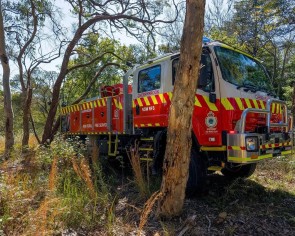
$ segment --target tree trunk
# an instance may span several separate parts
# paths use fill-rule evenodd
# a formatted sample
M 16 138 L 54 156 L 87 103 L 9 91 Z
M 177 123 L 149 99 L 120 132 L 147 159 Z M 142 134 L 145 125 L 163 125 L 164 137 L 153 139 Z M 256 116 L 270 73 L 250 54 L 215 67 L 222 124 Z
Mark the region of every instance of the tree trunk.
M 53 138 L 53 125 L 59 103 L 59 99 L 61 86 L 64 79 L 67 73 L 68 68 L 68 64 L 72 51 L 77 43 L 80 39 L 84 32 L 90 26 L 96 22 L 94 19 L 90 19 L 92 20 L 89 20 L 79 28 L 78 29 L 70 43 L 68 45 L 64 55 L 61 67 L 60 72 L 54 85 L 53 90 L 51 103 L 48 114 L 45 124 L 43 133 L 41 143 L 51 142 Z
M 293 82 L 292 85 L 293 89 L 292 98 L 292 106 L 291 110 L 293 117 L 293 125 L 295 125 L 295 82 Z
M 36 130 L 34 121 L 31 111 L 30 114 L 30 119 L 33 131 L 36 139 L 39 145 L 41 142 L 41 140 L 40 140 Z
M 129 20 L 143 24 L 145 29 L 148 24 L 151 25 L 155 24 L 159 22 L 167 23 L 171 23 L 174 21 L 152 20 L 151 21 L 148 15 L 148 19 L 140 18 L 141 16 L 138 17 L 133 15 L 127 14 L 125 16 L 126 9 L 121 13 L 115 14 L 97 14 L 92 18 L 88 20 L 83 24 L 79 26 L 74 35 L 72 39 L 69 43 L 65 51 L 59 74 L 57 78 L 53 87 L 52 99 L 47 118 L 45 124 L 41 142 L 44 143 L 53 139 L 53 126 L 55 119 L 57 111 L 59 100 L 61 86 L 64 79 L 68 72 L 68 64 L 74 48 L 83 35 L 83 34 L 88 28 L 96 23 L 101 21 L 124 20 Z M 96 7 L 101 4 L 95 3 Z M 141 5 L 146 3 L 143 2 Z M 106 3 L 102 5 L 107 5 Z
M 191 132 L 192 113 L 194 106 L 194 102 L 199 71 L 202 48 L 202 41 L 204 22 L 204 18 L 205 0 L 186 0 L 186 14 L 185 21 L 181 43 L 180 60 L 175 83 L 170 111 L 167 138 L 167 142 L 163 170 L 163 178 L 161 188 L 163 196 L 159 202 L 158 212 L 158 216 L 163 217 L 170 217 L 178 215 L 181 213 L 185 196 L 185 191 L 188 175 L 191 147 Z
M 30 116 L 31 110 L 30 112 L 31 107 L 32 97 L 32 90 L 28 84 L 28 87 L 26 91 L 24 92 L 23 93 L 24 97 L 23 108 L 23 129 L 22 148 L 22 152 L 23 152 L 27 151 L 29 142 L 29 137 L 30 131 L 29 133 L 30 123 Z
M 3 81 L 4 103 L 4 108 L 5 130 L 5 150 L 4 157 L 7 158 L 9 157 L 10 151 L 14 144 L 13 123 L 13 113 L 11 96 L 10 85 L 10 71 L 9 60 L 6 53 L 5 44 L 5 38 L 3 20 L 1 4 L 1 0 L 0 2 L 0 54 L 1 62 L 3 70 Z

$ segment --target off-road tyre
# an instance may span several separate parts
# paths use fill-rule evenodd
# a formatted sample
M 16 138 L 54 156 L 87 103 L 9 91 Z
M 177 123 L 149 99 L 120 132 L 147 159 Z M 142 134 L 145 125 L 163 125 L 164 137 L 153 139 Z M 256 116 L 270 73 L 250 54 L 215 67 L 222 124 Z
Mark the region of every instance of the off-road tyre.
M 186 188 L 186 195 L 189 197 L 193 196 L 199 193 L 202 193 L 206 184 L 207 176 L 207 165 L 206 158 L 200 154 L 198 150 L 194 147 L 192 147 L 190 158 L 189 171 L 189 175 Z
M 254 172 L 256 168 L 257 163 L 251 163 L 253 164 L 249 164 L 240 166 L 233 167 L 227 166 L 221 170 L 222 174 L 227 178 L 231 179 L 242 178 L 247 178 L 251 176 Z

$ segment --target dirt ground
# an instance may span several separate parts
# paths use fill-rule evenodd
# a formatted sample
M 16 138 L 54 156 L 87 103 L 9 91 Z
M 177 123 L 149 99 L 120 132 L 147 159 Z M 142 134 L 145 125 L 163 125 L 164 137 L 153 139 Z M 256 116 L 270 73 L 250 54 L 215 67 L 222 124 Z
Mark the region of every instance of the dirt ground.
M 287 160 L 282 160 L 274 159 L 258 165 L 254 175 L 248 179 L 238 179 L 234 181 L 230 181 L 224 178 L 220 173 L 216 173 L 209 176 L 207 184 L 207 189 L 201 194 L 192 198 L 187 198 L 185 201 L 182 215 L 168 220 L 160 220 L 155 217 L 155 206 L 141 234 L 142 235 L 211 235 L 295 235 L 295 180 L 294 176 L 295 166 L 293 159 Z M 118 218 L 118 227 L 113 230 L 113 235 L 135 235 L 139 220 L 139 211 L 134 206 L 142 206 L 141 202 L 136 200 L 138 194 L 131 184 L 119 189 L 119 198 L 117 206 L 116 215 Z

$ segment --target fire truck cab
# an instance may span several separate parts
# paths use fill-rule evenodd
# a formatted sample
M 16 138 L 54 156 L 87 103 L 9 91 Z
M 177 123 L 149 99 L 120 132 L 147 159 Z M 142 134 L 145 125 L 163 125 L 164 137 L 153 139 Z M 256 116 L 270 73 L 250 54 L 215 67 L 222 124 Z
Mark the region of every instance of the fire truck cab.
M 258 162 L 275 156 L 291 154 L 293 145 L 291 132 L 293 121 L 285 102 L 278 99 L 274 93 L 266 70 L 258 60 L 247 54 L 222 43 L 205 40 L 203 44 L 200 73 L 196 90 L 194 107 L 192 119 L 192 129 L 193 143 L 188 186 L 196 189 L 203 184 L 207 171 L 221 170 L 224 175 L 231 177 L 248 177 L 253 173 Z M 140 158 L 145 161 L 150 161 L 153 165 L 154 172 L 160 172 L 166 145 L 166 134 L 168 123 L 168 117 L 179 58 L 179 53 L 167 55 L 147 61 L 144 65 L 138 65 L 128 71 L 124 77 L 122 86 L 113 86 L 117 93 L 102 93 L 100 98 L 87 101 L 83 103 L 63 108 L 61 112 L 68 122 L 66 125 L 68 129 L 63 129 L 68 135 L 86 135 L 95 139 L 99 146 L 101 153 L 110 156 L 121 156 L 126 150 L 126 145 L 133 145 L 135 139 L 139 141 Z M 128 82 L 129 76 L 133 76 L 132 91 Z M 89 115 L 82 118 L 87 109 Z M 83 124 L 87 123 L 87 129 L 83 129 Z M 123 88 L 119 92 L 118 87 Z M 109 91 L 112 86 L 108 86 Z

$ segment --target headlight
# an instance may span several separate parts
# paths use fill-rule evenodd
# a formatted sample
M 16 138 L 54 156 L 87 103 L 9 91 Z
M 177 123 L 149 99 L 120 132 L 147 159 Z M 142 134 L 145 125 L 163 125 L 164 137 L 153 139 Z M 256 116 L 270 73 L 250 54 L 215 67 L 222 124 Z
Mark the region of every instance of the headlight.
M 255 152 L 258 151 L 258 138 L 256 137 L 246 137 L 245 142 L 246 140 L 246 150 L 251 152 Z

